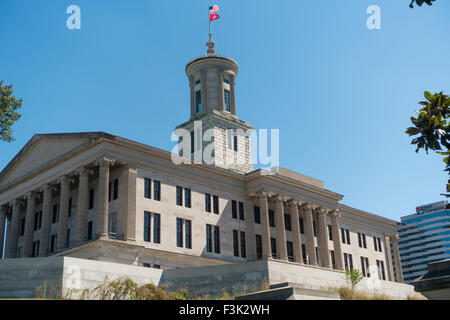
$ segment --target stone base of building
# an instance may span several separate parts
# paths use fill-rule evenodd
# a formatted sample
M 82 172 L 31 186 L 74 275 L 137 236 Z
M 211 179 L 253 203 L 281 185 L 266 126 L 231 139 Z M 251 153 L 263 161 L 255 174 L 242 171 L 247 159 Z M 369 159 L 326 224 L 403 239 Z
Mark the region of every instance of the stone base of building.
M 246 288 L 249 293 L 254 288 L 258 289 L 265 285 L 275 285 L 287 282 L 298 285 L 305 289 L 326 291 L 330 289 L 346 285 L 343 272 L 315 267 L 301 265 L 293 263 L 269 260 L 196 267 L 173 269 L 155 269 L 117 263 L 67 257 L 49 257 L 45 258 L 21 259 L 8 259 L 0 261 L 0 298 L 36 298 L 36 288 L 53 288 L 64 298 L 69 292 L 72 298 L 78 298 L 83 289 L 93 289 L 107 278 L 110 280 L 120 278 L 129 278 L 139 284 L 152 283 L 158 286 L 167 285 L 169 290 L 174 291 L 179 288 L 187 288 L 191 294 L 205 295 L 217 295 L 222 293 L 224 289 L 231 293 L 235 291 L 240 292 Z M 375 292 L 388 295 L 397 299 L 405 299 L 409 296 L 421 296 L 413 290 L 413 286 L 399 283 L 384 281 L 372 282 L 368 279 L 364 279 L 357 288 L 371 294 Z

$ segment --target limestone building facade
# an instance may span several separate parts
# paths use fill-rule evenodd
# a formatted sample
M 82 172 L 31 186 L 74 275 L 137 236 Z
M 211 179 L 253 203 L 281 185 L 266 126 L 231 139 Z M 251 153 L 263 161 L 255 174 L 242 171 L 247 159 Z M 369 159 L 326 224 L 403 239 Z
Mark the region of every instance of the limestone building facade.
M 191 91 L 190 120 L 178 127 L 193 133 L 195 121 L 202 120 L 203 130 L 213 128 L 214 164 L 175 164 L 169 152 L 103 132 L 52 134 L 38 134 L 33 137 L 0 174 L 0 248 L 5 247 L 5 258 L 64 256 L 154 268 L 169 269 L 274 259 L 315 268 L 343 270 L 347 267 L 361 270 L 367 276 L 375 270 L 380 280 L 402 282 L 397 235 L 398 222 L 341 204 L 343 195 L 325 188 L 323 182 L 280 167 L 269 175 L 263 170 L 254 170 L 250 160 L 250 142 L 245 134 L 232 139 L 232 149 L 228 147 L 227 129 L 252 130 L 252 125 L 236 117 L 235 82 L 239 67 L 234 60 L 215 54 L 213 41 L 209 39 L 207 54 L 188 63 L 186 70 Z M 226 166 L 223 160 L 229 148 L 233 159 L 241 159 Z M 3 233 L 5 224 L 7 232 L 5 243 Z M 394 263 L 398 272 L 394 277 Z

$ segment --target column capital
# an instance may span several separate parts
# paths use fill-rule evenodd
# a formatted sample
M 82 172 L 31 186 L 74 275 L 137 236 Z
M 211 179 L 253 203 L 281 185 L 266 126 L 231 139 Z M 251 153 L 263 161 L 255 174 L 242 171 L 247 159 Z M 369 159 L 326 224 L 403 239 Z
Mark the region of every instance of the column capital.
M 389 237 L 392 242 L 394 243 L 398 243 L 398 242 L 400 238 L 398 234 L 393 234 L 395 235 L 390 235 Z
M 24 197 L 25 200 L 36 200 L 34 199 L 39 198 L 39 194 L 34 191 L 32 191 L 27 193 L 26 193 Z
M 75 169 L 75 174 L 81 176 L 86 176 L 91 175 L 93 174 L 93 170 L 87 168 L 83 166 L 81 167 L 76 170 Z
M 297 209 L 300 205 L 300 201 L 292 199 L 291 199 L 287 201 L 286 204 L 289 208 L 293 208 L 297 207 Z
M 65 185 L 69 185 L 72 181 L 73 183 L 73 178 L 71 178 L 67 176 L 63 176 L 57 179 L 58 184 Z
M 18 198 L 11 200 L 9 203 L 10 206 L 13 207 L 16 205 L 16 206 L 20 206 L 23 205 L 24 201 L 24 199 L 22 198 Z
M 330 217 L 333 219 L 338 219 L 342 217 L 342 214 L 340 210 L 338 209 L 334 209 L 336 210 L 332 210 L 330 213 Z
M 275 194 L 270 192 L 263 190 L 257 192 L 249 194 L 248 197 L 252 199 L 268 199 L 272 197 Z
M 330 214 L 331 209 L 322 207 L 316 207 L 315 209 L 314 207 L 314 212 L 319 216 L 326 216 L 329 212 Z
M 114 165 L 115 161 L 116 160 L 105 158 L 107 157 L 103 157 L 97 160 L 96 159 L 95 165 L 99 166 L 101 168 L 109 168 L 109 167 Z

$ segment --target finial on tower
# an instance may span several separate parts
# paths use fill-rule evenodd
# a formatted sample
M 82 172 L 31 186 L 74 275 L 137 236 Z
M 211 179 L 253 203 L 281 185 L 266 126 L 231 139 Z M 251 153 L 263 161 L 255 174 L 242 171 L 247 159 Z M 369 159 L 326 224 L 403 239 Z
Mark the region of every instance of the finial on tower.
M 209 33 L 209 40 L 206 44 L 208 48 L 207 53 L 207 55 L 215 55 L 215 51 L 216 52 L 214 47 L 215 47 L 216 44 L 217 43 L 212 40 L 212 33 Z

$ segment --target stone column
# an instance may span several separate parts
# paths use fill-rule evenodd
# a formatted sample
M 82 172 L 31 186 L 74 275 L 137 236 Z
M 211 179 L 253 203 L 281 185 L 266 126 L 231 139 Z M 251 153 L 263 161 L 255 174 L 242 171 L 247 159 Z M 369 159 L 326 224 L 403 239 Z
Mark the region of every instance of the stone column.
M 258 194 L 260 210 L 261 225 L 262 251 L 262 260 L 266 260 L 270 258 L 272 254 L 271 252 L 270 231 L 268 210 L 268 194 L 263 191 Z
M 8 232 L 7 247 L 6 254 L 6 258 L 17 258 L 18 241 L 20 229 L 21 211 L 21 206 L 22 202 L 18 199 L 16 199 L 11 202 L 12 214 L 10 226 L 10 230 Z
M 27 203 L 24 234 L 23 241 L 23 257 L 27 258 L 28 257 L 32 257 L 33 241 L 34 232 L 33 228 L 34 224 L 35 206 L 36 200 L 36 196 L 32 191 L 26 195 Z
M 108 238 L 108 224 L 109 208 L 108 195 L 110 170 L 110 166 L 113 165 L 114 161 L 109 159 L 104 158 L 97 161 L 96 165 L 100 166 L 99 167 L 98 195 L 98 196 L 96 233 L 98 238 L 103 239 Z
M 331 265 L 330 258 L 328 240 L 327 214 L 328 214 L 330 210 L 325 208 L 319 207 L 316 211 L 318 215 L 318 235 L 319 253 L 321 262 L 321 266 L 329 269 Z
M 298 201 L 292 200 L 291 199 L 288 203 L 288 207 L 290 208 L 290 212 L 292 228 L 293 252 L 294 250 L 294 262 L 299 263 L 303 263 L 302 252 L 301 239 L 299 219 L 298 206 L 299 205 Z
M 256 244 L 255 235 L 253 209 L 254 205 L 252 200 L 246 200 L 244 203 L 244 212 L 246 236 L 246 247 L 247 259 L 251 261 L 256 259 Z
M 395 271 L 397 282 L 402 283 L 404 282 L 402 270 L 401 260 L 400 257 L 399 247 L 398 245 L 399 237 L 397 234 L 391 237 L 392 245 L 393 250 L 395 267 Z
M 225 110 L 224 91 L 224 72 L 221 70 L 220 69 L 217 73 L 218 81 L 218 105 L 220 110 Z M 231 105 L 230 107 L 230 112 L 231 110 Z
M 306 242 L 306 246 L 309 263 L 311 265 L 317 265 L 317 261 L 316 257 L 314 237 L 313 220 L 312 213 L 313 209 L 311 205 L 304 204 L 301 208 L 303 210 L 304 214 L 305 222 L 304 226 L 305 228 Z
M 235 96 L 235 75 L 230 75 L 230 101 L 231 107 L 230 105 L 231 114 L 236 115 L 236 111 Z
M 75 239 L 77 243 L 80 243 L 86 241 L 88 218 L 89 189 L 89 175 L 91 171 L 83 167 L 77 170 L 77 174 L 79 175 L 78 196 L 77 202 L 76 225 L 76 230 Z
M 61 250 L 67 247 L 67 241 L 68 219 L 69 206 L 70 190 L 70 185 L 71 179 L 65 176 L 59 179 L 58 182 L 60 185 L 60 207 L 58 224 L 57 231 L 58 236 L 57 237 L 57 250 Z
M 136 206 L 137 198 L 136 194 L 137 174 L 137 169 L 126 165 L 123 169 L 119 182 L 120 198 L 122 223 L 121 221 L 122 228 L 121 232 L 124 236 L 124 240 L 129 241 L 136 241 Z
M 275 204 L 275 223 L 277 235 L 277 248 L 279 259 L 287 261 L 288 259 L 286 241 L 285 221 L 284 216 L 284 199 L 278 196 L 271 199 Z
M 52 218 L 52 206 L 53 190 L 53 186 L 46 184 L 41 189 L 43 194 L 42 217 L 42 222 L 40 234 L 39 257 L 48 256 L 48 251 L 50 239 L 51 226 Z
M 6 216 L 8 209 L 6 206 L 0 206 L 0 259 L 4 258 L 3 257 L 4 239 L 5 233 Z
M 194 76 L 190 76 L 189 78 L 190 94 L 190 102 L 191 118 L 194 117 L 195 113 L 195 80 Z
M 385 252 L 386 258 L 386 262 L 387 266 L 386 267 L 388 274 L 389 280 L 393 282 L 395 281 L 394 274 L 392 259 L 391 248 L 390 244 L 390 240 L 389 236 L 385 235 L 384 236 Z
M 342 216 L 341 215 L 340 211 L 337 209 L 331 213 L 332 231 L 333 238 L 334 252 L 336 267 L 339 270 L 344 270 L 344 266 L 342 248 L 341 235 L 339 223 L 338 219 Z
M 200 75 L 201 85 L 201 99 L 202 111 L 208 111 L 209 109 L 207 102 L 207 95 L 206 76 L 206 71 L 201 71 Z

